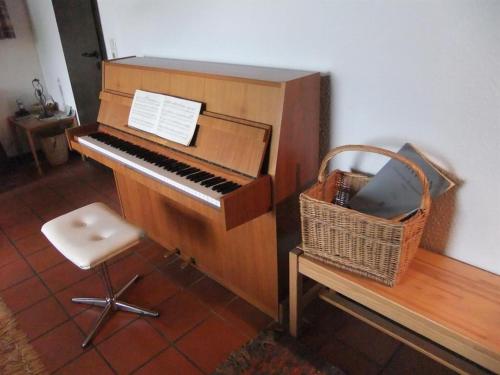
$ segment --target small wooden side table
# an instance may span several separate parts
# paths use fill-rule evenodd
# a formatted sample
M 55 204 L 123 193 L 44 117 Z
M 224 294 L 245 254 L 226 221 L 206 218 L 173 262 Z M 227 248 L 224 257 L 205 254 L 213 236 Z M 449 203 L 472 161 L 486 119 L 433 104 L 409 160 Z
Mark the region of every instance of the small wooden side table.
M 19 129 L 25 132 L 34 161 L 39 175 L 43 174 L 34 144 L 34 136 L 39 132 L 57 126 L 73 126 L 75 121 L 75 116 L 67 116 L 61 113 L 57 113 L 52 117 L 44 119 L 40 119 L 33 115 L 18 118 L 14 116 L 8 117 L 8 123 L 12 134 L 15 141 L 18 154 L 21 154 L 22 150 L 18 130 Z

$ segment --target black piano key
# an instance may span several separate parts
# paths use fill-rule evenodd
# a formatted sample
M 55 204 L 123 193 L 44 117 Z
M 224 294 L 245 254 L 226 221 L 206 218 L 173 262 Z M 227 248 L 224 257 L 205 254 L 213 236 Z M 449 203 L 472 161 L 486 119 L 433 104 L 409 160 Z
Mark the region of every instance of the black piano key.
M 235 190 L 242 186 L 236 183 L 232 183 L 231 185 L 225 188 L 222 192 L 224 194 L 226 194 Z
M 178 162 L 172 159 L 168 160 L 170 161 L 166 161 L 162 163 L 162 164 L 166 170 L 171 172 L 175 172 L 175 167 L 177 166 Z
M 171 167 L 171 171 L 174 172 L 179 172 L 188 168 L 190 168 L 190 166 L 184 163 L 180 162 L 175 162 Z
M 197 176 L 195 180 L 194 178 L 193 181 L 200 183 L 204 181 L 214 177 L 214 175 L 210 173 L 206 172 L 204 172 L 203 176 Z M 191 176 L 188 177 L 191 178 Z
M 189 180 L 196 182 L 198 182 L 205 179 L 208 174 L 208 173 L 203 171 L 199 171 L 199 172 L 192 174 L 186 177 Z
M 189 166 L 191 167 L 181 170 L 180 170 L 175 173 L 181 176 L 186 176 L 194 173 L 198 173 L 200 170 L 197 168 L 193 167 Z
M 221 183 L 227 181 L 223 178 L 219 177 L 213 177 L 215 178 L 208 179 L 201 183 L 201 185 L 208 187 L 210 187 Z
M 220 184 L 218 184 L 212 187 L 212 190 L 214 190 L 218 192 L 222 193 L 224 189 L 230 186 L 231 186 L 232 182 L 228 181 L 225 182 Z

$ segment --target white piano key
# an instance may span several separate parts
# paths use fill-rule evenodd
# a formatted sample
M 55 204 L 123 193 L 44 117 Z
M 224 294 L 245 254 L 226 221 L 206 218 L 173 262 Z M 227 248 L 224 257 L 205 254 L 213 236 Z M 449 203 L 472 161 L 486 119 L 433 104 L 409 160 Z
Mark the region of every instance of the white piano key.
M 78 137 L 78 142 L 83 145 L 126 165 L 142 173 L 152 177 L 178 190 L 212 205 L 218 208 L 221 206 L 220 201 L 222 194 L 185 178 L 134 156 L 88 136 Z

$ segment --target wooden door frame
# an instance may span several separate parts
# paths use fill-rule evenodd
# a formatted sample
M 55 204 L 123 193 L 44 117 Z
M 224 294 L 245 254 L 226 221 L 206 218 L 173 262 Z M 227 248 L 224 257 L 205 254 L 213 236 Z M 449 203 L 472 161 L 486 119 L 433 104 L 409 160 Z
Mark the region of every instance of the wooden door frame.
M 93 14 L 94 22 L 97 35 L 98 39 L 99 48 L 100 52 L 101 60 L 107 60 L 106 44 L 105 43 L 100 16 L 97 0 L 90 0 L 91 2 L 91 6 Z

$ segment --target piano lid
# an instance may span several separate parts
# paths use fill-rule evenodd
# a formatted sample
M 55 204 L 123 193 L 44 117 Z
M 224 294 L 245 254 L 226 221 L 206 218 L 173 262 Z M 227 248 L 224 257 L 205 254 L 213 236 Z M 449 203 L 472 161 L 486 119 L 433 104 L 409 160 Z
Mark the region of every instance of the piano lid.
M 128 57 L 109 61 L 109 63 L 161 69 L 186 73 L 194 73 L 220 77 L 229 77 L 243 79 L 272 82 L 277 83 L 291 81 L 309 75 L 315 74 L 315 72 L 299 70 L 253 66 L 223 63 L 219 63 L 187 60 L 153 57 Z

